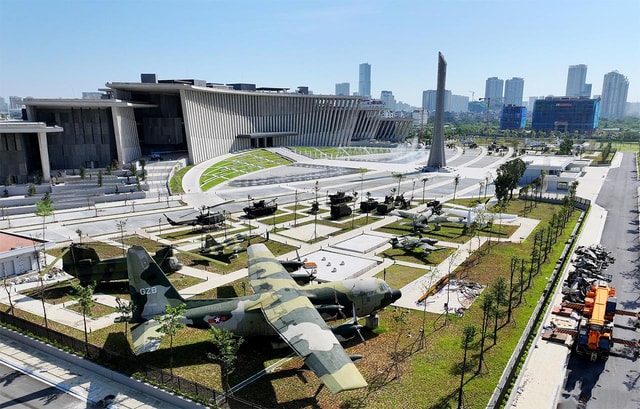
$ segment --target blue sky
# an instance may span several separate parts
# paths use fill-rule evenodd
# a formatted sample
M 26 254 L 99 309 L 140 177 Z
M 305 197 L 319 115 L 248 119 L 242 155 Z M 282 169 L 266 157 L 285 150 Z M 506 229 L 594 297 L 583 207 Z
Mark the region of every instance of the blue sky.
M 397 100 L 419 106 L 422 90 L 436 88 L 437 55 L 440 50 L 448 61 L 447 86 L 454 94 L 482 97 L 487 77 L 524 77 L 525 83 L 524 96 L 564 95 L 568 65 L 588 64 L 587 82 L 593 83 L 593 95 L 600 94 L 604 74 L 616 70 L 628 77 L 630 83 L 628 101 L 640 101 L 640 0 L 634 0 L 429 0 L 404 1 L 350 0 L 252 0 L 217 1 L 193 0 L 172 1 L 158 0 L 0 0 L 0 95 L 7 99 L 9 95 L 62 98 L 80 97 L 82 91 L 95 91 L 107 82 L 140 81 L 140 73 L 156 73 L 159 78 L 193 78 L 222 83 L 245 82 L 264 86 L 295 87 L 306 84 L 315 94 L 332 94 L 336 82 L 351 82 L 351 92 L 357 91 L 359 63 L 368 62 L 372 67 L 372 94 L 379 98 L 381 90 L 392 90 Z

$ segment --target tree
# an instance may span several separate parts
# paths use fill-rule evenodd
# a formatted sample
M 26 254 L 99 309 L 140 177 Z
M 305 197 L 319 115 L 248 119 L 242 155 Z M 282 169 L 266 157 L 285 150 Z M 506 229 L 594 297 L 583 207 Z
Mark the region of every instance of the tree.
M 116 312 L 119 313 L 118 321 L 125 323 L 124 324 L 124 333 L 126 338 L 128 324 L 133 312 L 134 306 L 132 301 L 127 301 L 123 300 L 116 296 L 116 302 L 117 306 L 115 308 Z
M 165 335 L 168 335 L 170 339 L 170 372 L 173 377 L 173 341 L 175 336 L 185 325 L 180 321 L 183 317 L 186 310 L 186 304 L 183 303 L 174 307 L 167 305 L 165 309 L 166 314 L 157 316 L 153 318 L 161 324 L 157 331 Z
M 453 200 L 455 200 L 456 196 L 457 188 L 460 182 L 460 180 L 461 178 L 459 174 L 456 174 L 454 178 L 454 187 Z
M 79 174 L 82 180 L 86 178 L 86 169 L 82 164 L 79 168 Z
M 464 381 L 464 374 L 466 370 L 466 366 L 467 352 L 475 337 L 476 333 L 476 329 L 474 325 L 469 324 L 464 327 L 463 331 L 463 335 L 461 341 L 461 346 L 464 351 L 463 362 L 461 370 L 461 378 L 458 396 L 458 409 L 460 409 L 463 407 L 462 402 L 463 389 Z
M 6 271 L 4 271 L 3 282 L 3 286 L 7 294 L 8 299 L 10 306 L 10 311 L 12 316 L 15 316 L 14 306 L 13 301 L 11 296 L 11 292 L 10 283 L 7 282 L 7 278 Z
M 557 154 L 560 155 L 571 155 L 573 152 L 573 140 L 570 136 L 566 135 L 563 139 L 559 146 L 559 148 Z
M 494 300 L 493 294 L 489 291 L 485 291 L 480 305 L 483 312 L 483 316 L 482 320 L 480 336 L 481 336 L 480 343 L 479 363 L 477 371 L 478 375 L 482 371 L 482 367 L 484 351 L 484 345 L 493 308 Z
M 101 169 L 98 173 L 97 181 L 97 185 L 100 187 L 104 186 L 103 185 L 103 173 Z
M 360 194 L 361 202 L 363 199 L 363 182 L 365 174 L 368 172 L 368 169 L 363 167 L 359 167 L 358 171 L 360 175 L 360 179 L 361 185 Z
M 396 331 L 397 335 L 394 344 L 394 350 L 393 357 L 395 373 L 395 379 L 399 379 L 400 376 L 399 371 L 400 354 L 398 350 L 401 336 L 404 331 L 404 327 L 407 323 L 407 319 L 408 311 L 404 309 L 394 309 L 392 316 L 397 326 Z
M 496 197 L 499 201 L 511 200 L 513 196 L 513 190 L 517 188 L 519 180 L 520 180 L 526 170 L 527 166 L 521 158 L 516 158 L 501 165 L 497 170 L 497 175 L 494 181 Z
M 498 321 L 502 313 L 500 307 L 506 304 L 507 288 L 505 277 L 501 277 L 496 280 L 492 286 L 491 290 L 493 294 L 494 300 L 494 325 L 493 344 L 496 345 L 497 341 Z
M 425 200 L 425 193 L 426 183 L 428 182 L 429 178 L 427 177 L 423 177 L 421 180 L 423 184 L 422 195 L 422 204 L 424 204 Z
M 27 196 L 29 196 L 30 197 L 35 195 L 36 193 L 36 188 L 34 184 L 30 184 L 28 187 Z
M 35 215 L 42 217 L 42 232 L 43 242 L 45 239 L 45 227 L 46 217 L 52 215 L 54 210 L 53 206 L 53 202 L 51 198 L 49 193 L 47 191 L 40 201 L 36 202 L 36 210 Z
M 397 192 L 399 196 L 400 194 L 400 186 L 401 182 L 405 177 L 404 173 L 399 172 L 395 172 L 391 174 L 393 175 L 392 176 L 398 180 L 398 185 Z
M 208 354 L 208 357 L 220 365 L 222 382 L 224 391 L 226 392 L 230 389 L 229 380 L 229 376 L 235 369 L 235 364 L 237 360 L 237 353 L 240 347 L 243 342 L 243 338 L 235 338 L 232 332 L 222 328 L 211 327 L 209 331 L 211 335 L 210 341 L 214 344 L 218 352 L 217 354 Z
M 95 299 L 93 298 L 95 287 L 95 283 L 82 287 L 81 285 L 72 282 L 71 286 L 75 292 L 72 296 L 77 301 L 80 306 L 80 311 L 82 315 L 83 319 L 84 330 L 85 340 L 85 352 L 88 357 L 88 338 L 87 323 L 86 316 L 92 317 L 92 309 L 95 304 Z

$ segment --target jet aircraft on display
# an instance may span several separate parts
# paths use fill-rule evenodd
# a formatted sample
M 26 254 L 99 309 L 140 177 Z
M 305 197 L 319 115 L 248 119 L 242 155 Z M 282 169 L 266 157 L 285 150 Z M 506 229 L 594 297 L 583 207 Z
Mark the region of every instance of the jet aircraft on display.
M 490 198 L 485 203 L 481 203 L 473 207 L 468 207 L 450 204 L 447 204 L 448 207 L 442 209 L 443 213 L 450 214 L 457 216 L 461 219 L 457 221 L 464 224 L 467 226 L 472 223 L 477 222 L 479 225 L 484 226 L 491 221 L 496 220 L 513 220 L 519 217 L 518 215 L 502 213 L 495 213 L 491 211 L 491 207 L 498 203 L 495 198 Z
M 394 210 L 390 212 L 391 215 L 398 216 L 406 219 L 411 220 L 411 224 L 415 233 L 425 230 L 430 229 L 429 223 L 433 223 L 437 224 L 451 220 L 449 218 L 441 215 L 441 210 L 442 206 L 439 202 L 435 205 L 429 206 L 423 211 L 419 212 L 413 212 L 402 210 Z
M 212 257 L 215 256 L 225 256 L 234 255 L 238 253 L 246 251 L 246 247 L 239 245 L 247 240 L 247 235 L 239 233 L 223 240 L 220 242 L 216 241 L 214 237 L 208 234 L 206 235 L 204 244 L 200 251 L 201 255 Z
M 401 236 L 403 237 L 396 237 L 392 238 L 389 242 L 393 248 L 398 249 L 402 249 L 411 251 L 418 249 L 423 250 L 426 255 L 434 251 L 437 251 L 443 249 L 434 246 L 438 241 L 438 240 L 426 237 Z
M 166 307 L 185 304 L 186 309 L 181 321 L 191 327 L 206 329 L 211 327 L 224 328 L 239 336 L 278 336 L 303 358 L 306 364 L 333 393 L 365 387 L 367 383 L 349 356 L 340 344 L 336 335 L 359 334 L 358 316 L 372 315 L 399 299 L 402 292 L 392 288 L 382 280 L 374 278 L 351 279 L 301 287 L 297 284 L 283 266 L 263 244 L 253 244 L 248 249 L 249 264 L 248 269 L 249 282 L 254 291 L 253 295 L 226 299 L 196 300 L 184 299 L 166 277 L 144 248 L 137 246 L 130 247 L 127 257 L 130 294 L 135 309 L 131 320 L 135 325 L 131 328 L 135 355 L 159 349 L 162 334 L 158 331 L 160 324 L 153 317 L 166 314 Z M 330 328 L 323 319 L 323 314 L 337 317 L 343 310 L 352 311 L 354 321 Z

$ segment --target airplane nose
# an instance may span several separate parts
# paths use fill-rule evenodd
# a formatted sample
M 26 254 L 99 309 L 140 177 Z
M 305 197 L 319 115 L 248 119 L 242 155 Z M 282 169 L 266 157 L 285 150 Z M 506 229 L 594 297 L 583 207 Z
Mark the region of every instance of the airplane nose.
M 396 289 L 391 289 L 391 296 L 392 302 L 394 302 L 401 298 L 402 294 L 400 290 Z

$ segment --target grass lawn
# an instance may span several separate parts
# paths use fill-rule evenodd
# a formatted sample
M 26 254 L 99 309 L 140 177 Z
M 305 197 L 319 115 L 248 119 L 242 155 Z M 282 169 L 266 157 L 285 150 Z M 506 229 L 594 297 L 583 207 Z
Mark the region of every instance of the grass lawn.
M 260 149 L 240 154 L 216 163 L 204 171 L 200 177 L 200 186 L 205 192 L 218 184 L 242 175 L 256 171 L 273 167 L 290 164 L 290 161 L 280 156 L 265 150 Z
M 182 180 L 184 176 L 194 165 L 190 165 L 182 168 L 175 172 L 173 177 L 170 179 L 169 184 L 170 190 L 174 195 L 184 193 L 182 186 Z
M 91 313 L 90 317 L 95 318 L 99 318 L 110 314 L 116 312 L 115 308 L 102 304 L 98 303 L 94 303 L 93 307 L 91 309 Z M 65 307 L 65 308 L 76 312 L 81 314 L 81 306 L 77 302 L 73 304 Z

